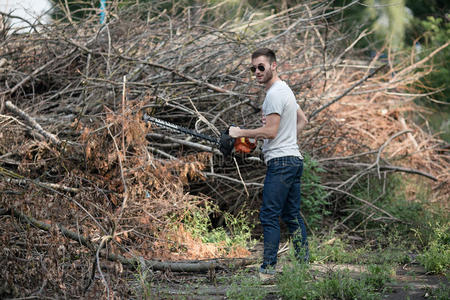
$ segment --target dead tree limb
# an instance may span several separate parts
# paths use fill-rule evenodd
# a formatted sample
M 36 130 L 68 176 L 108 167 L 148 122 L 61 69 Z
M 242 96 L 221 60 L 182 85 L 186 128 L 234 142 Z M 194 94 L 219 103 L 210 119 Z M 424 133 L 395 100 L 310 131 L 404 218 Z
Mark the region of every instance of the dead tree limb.
M 20 109 L 9 101 L 6 101 L 5 104 L 7 109 L 16 114 L 25 120 L 30 126 L 36 130 L 42 135 L 49 139 L 52 143 L 56 145 L 60 145 L 62 143 L 61 142 L 57 136 L 44 130 L 39 123 L 38 123 L 30 116 L 27 113 Z

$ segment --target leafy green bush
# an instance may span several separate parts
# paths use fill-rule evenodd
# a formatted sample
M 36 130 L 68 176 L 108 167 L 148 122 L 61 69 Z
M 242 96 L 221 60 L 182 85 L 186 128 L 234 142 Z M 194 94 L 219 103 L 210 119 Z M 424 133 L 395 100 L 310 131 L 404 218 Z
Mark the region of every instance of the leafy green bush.
M 326 193 L 325 189 L 321 185 L 321 178 L 320 173 L 326 172 L 319 165 L 317 161 L 312 158 L 309 154 L 304 154 L 304 168 L 302 178 L 301 192 L 302 196 L 301 205 L 301 210 L 306 219 L 308 226 L 312 229 L 319 227 L 324 216 L 331 214 L 327 209 L 328 202 L 325 197 Z
M 248 215 L 244 215 L 242 214 L 236 217 L 226 212 L 220 212 L 224 214 L 226 227 L 213 228 L 209 215 L 214 212 L 218 212 L 217 208 L 207 205 L 205 206 L 207 207 L 195 209 L 185 216 L 183 223 L 185 227 L 194 237 L 199 238 L 205 243 L 224 243 L 225 245 L 230 247 L 234 245 L 246 246 L 253 243 L 251 237 L 251 233 L 254 226 L 248 222 Z
M 447 222 L 443 224 L 434 224 L 433 234 L 434 238 L 430 241 L 428 246 L 424 252 L 420 255 L 418 257 L 419 262 L 423 265 L 428 272 L 441 274 L 445 272 L 449 273 L 450 265 L 450 224 Z

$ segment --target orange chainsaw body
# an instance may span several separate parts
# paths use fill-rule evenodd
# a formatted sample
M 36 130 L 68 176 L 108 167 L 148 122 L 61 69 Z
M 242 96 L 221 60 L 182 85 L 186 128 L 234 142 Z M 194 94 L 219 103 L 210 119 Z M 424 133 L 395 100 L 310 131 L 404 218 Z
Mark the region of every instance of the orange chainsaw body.
M 236 152 L 241 153 L 249 153 L 253 151 L 256 147 L 256 143 L 254 143 L 250 142 L 249 138 L 243 137 L 239 138 L 237 138 L 235 139 L 234 148 Z

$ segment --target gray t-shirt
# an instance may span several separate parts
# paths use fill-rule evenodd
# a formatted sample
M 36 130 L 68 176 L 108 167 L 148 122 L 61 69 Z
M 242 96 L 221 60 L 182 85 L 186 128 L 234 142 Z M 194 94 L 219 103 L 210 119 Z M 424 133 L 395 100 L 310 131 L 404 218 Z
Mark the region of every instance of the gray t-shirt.
M 288 156 L 294 156 L 302 158 L 297 142 L 297 111 L 299 107 L 296 101 L 295 96 L 290 88 L 284 81 L 279 80 L 274 82 L 267 92 L 262 108 L 263 118 L 263 124 L 265 124 L 267 115 L 275 113 L 280 115 L 280 122 L 277 134 L 274 139 L 264 139 L 264 144 L 262 148 L 264 159 L 266 163 L 273 158 Z

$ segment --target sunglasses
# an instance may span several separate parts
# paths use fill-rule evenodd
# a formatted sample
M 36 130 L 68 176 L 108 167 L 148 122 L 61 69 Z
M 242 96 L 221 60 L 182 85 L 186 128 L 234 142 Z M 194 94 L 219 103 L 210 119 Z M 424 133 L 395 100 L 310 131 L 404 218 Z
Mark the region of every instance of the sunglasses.
M 255 73 L 256 72 L 256 68 L 257 69 L 262 72 L 266 71 L 265 70 L 265 67 L 263 65 L 259 65 L 256 67 L 254 66 L 250 67 L 251 72 Z

